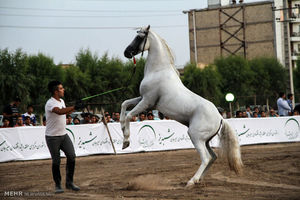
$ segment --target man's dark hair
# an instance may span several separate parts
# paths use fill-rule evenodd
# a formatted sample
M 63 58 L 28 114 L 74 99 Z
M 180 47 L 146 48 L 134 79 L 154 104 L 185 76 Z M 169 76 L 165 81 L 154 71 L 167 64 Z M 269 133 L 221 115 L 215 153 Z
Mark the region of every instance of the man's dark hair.
M 148 114 L 147 112 L 147 117 L 150 116 L 154 116 L 150 111 Z
M 279 97 L 283 97 L 285 93 L 284 92 L 280 92 L 279 95 Z
M 59 85 L 63 84 L 59 81 L 55 80 L 56 81 L 52 81 L 48 83 L 48 88 L 49 92 L 53 95 L 56 90 L 57 90 L 58 86 Z
M 289 100 L 291 96 L 292 98 L 293 94 L 288 94 L 287 98 L 288 97 Z

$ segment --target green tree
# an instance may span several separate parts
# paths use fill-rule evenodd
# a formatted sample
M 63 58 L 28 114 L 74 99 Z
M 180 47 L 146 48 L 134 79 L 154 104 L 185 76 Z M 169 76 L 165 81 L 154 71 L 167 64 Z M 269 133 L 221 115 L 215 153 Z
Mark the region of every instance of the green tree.
M 0 99 L 0 105 L 2 106 L 1 111 L 4 105 L 9 103 L 17 96 L 21 98 L 23 107 L 29 101 L 30 97 L 29 92 L 30 94 L 30 87 L 27 87 L 30 85 L 32 77 L 26 73 L 27 66 L 28 68 L 27 56 L 21 49 L 17 49 L 15 52 L 11 52 L 7 49 L 3 49 L 5 50 L 0 50 L 0 88 L 1 92 Z
M 222 96 L 220 89 L 220 76 L 216 70 L 215 66 L 211 65 L 208 66 L 203 69 L 197 68 L 195 64 L 188 64 L 184 69 L 184 75 L 182 78 L 183 84 L 192 91 L 197 94 L 205 98 L 210 100 L 216 104 L 220 104 L 220 99 Z
M 61 66 L 55 66 L 53 59 L 46 56 L 41 53 L 37 55 L 33 55 L 28 57 L 28 66 L 26 70 L 26 76 L 31 77 L 29 85 L 26 86 L 30 89 L 30 99 L 29 103 L 34 105 L 36 112 L 41 114 L 44 113 L 44 106 L 47 100 L 51 96 L 48 90 L 48 83 L 52 80 L 58 80 L 64 83 L 64 72 Z
M 279 92 L 281 91 L 285 91 L 287 86 L 286 84 L 287 82 L 287 73 L 286 69 L 282 66 L 276 58 L 273 58 L 263 57 L 261 58 L 256 58 L 250 61 L 249 62 L 250 67 L 254 74 L 254 78 L 251 84 L 251 86 L 256 89 L 254 89 L 254 93 L 258 96 L 261 96 L 264 100 L 271 97 L 272 98 L 276 98 Z
M 253 80 L 253 73 L 251 69 L 247 60 L 241 57 L 237 56 L 230 56 L 226 58 L 219 58 L 214 61 L 218 71 L 221 76 L 221 91 L 224 95 L 229 92 L 233 93 L 236 97 L 241 96 L 248 96 L 253 94 L 254 89 L 251 84 Z M 241 104 L 245 104 L 245 102 L 240 98 L 235 99 Z M 223 103 L 225 103 L 223 97 Z

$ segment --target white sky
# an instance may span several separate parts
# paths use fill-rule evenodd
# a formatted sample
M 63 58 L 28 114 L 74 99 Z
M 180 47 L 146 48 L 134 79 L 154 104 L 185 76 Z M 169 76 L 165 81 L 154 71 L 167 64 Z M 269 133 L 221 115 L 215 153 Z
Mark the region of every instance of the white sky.
M 74 63 L 76 54 L 82 49 L 90 49 L 92 53 L 96 53 L 100 58 L 106 51 L 110 57 L 117 57 L 126 60 L 123 54 L 124 50 L 136 35 L 136 31 L 131 28 L 125 27 L 138 27 L 145 26 L 150 24 L 152 29 L 168 42 L 176 57 L 175 66 L 181 66 L 189 62 L 188 15 L 181 12 L 185 10 L 207 8 L 207 0 L 0 0 L 0 49 L 8 48 L 11 52 L 19 48 L 29 54 L 36 54 L 40 52 L 53 58 L 56 64 L 62 63 L 65 64 Z M 247 2 L 260 1 L 258 0 L 248 0 Z

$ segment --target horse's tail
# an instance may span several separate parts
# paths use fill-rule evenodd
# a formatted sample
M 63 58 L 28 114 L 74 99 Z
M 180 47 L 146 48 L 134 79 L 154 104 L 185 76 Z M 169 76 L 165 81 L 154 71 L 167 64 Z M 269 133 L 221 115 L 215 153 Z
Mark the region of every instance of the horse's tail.
M 221 132 L 220 143 L 222 155 L 226 157 L 228 161 L 230 169 L 235 171 L 237 174 L 241 174 L 243 165 L 241 157 L 240 148 L 237 136 L 235 132 L 229 124 L 224 119 L 223 121 L 223 126 Z

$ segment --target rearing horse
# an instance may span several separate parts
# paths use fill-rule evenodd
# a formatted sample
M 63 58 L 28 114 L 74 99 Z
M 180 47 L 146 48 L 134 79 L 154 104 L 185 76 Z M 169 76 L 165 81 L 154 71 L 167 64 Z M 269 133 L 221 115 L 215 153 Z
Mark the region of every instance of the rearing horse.
M 174 59 L 170 50 L 165 41 L 152 31 L 149 26 L 138 31 L 138 34 L 124 52 L 125 57 L 130 58 L 144 51 L 148 50 L 148 55 L 145 66 L 144 73 L 144 77 L 140 85 L 140 97 L 127 100 L 122 103 L 120 122 L 124 137 L 123 145 L 123 149 L 129 146 L 130 129 L 129 124 L 132 117 L 149 108 L 155 107 L 165 115 L 187 126 L 189 135 L 193 144 L 200 155 L 201 165 L 193 177 L 188 181 L 187 186 L 191 186 L 198 182 L 216 159 L 217 157 L 209 145 L 209 141 L 220 131 L 220 142 L 223 152 L 227 157 L 230 168 L 239 173 L 242 169 L 242 163 L 239 143 L 236 135 L 234 131 L 226 121 L 222 118 L 214 104 L 189 90 L 183 84 L 180 79 L 179 74 L 174 65 Z M 125 116 L 126 108 L 132 105 L 136 106 Z

